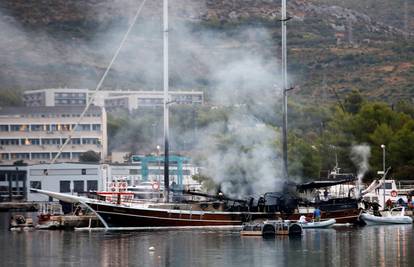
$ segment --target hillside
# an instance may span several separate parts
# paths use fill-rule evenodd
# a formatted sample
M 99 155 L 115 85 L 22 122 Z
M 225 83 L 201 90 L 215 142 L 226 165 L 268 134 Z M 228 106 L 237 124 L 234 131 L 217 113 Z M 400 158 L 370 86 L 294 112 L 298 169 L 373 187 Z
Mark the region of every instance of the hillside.
M 393 1 L 389 0 L 373 1 L 309 0 L 288 1 L 288 14 L 294 18 L 288 22 L 289 66 L 292 83 L 301 87 L 295 93 L 299 98 L 312 96 L 328 100 L 333 99 L 332 88 L 341 95 L 357 88 L 367 97 L 394 100 L 414 96 L 414 69 L 413 20 L 408 14 L 413 11 L 414 5 L 403 0 Z M 0 88 L 9 95 L 0 104 L 17 103 L 10 93 L 28 89 L 59 87 L 94 87 L 118 45 L 140 1 L 52 0 L 31 1 L 23 0 L 5 0 L 0 3 L 0 25 L 3 37 L 0 41 Z M 210 89 L 221 85 L 219 77 L 223 67 L 239 66 L 244 62 L 259 61 L 263 68 L 277 73 L 280 41 L 279 1 L 267 0 L 250 1 L 246 0 L 185 0 L 171 1 L 171 33 L 170 48 L 171 86 L 176 89 Z M 162 51 L 161 0 L 147 2 L 134 30 L 104 85 L 105 88 L 158 90 L 162 83 Z M 237 88 L 237 82 L 226 86 Z

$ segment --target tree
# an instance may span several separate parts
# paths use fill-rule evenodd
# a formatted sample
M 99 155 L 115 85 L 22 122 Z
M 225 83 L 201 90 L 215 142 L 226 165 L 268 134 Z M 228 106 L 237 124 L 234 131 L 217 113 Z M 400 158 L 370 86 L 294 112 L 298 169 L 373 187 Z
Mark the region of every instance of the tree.
M 289 160 L 289 166 L 288 164 L 289 171 L 289 175 L 293 177 L 313 178 L 314 179 L 319 177 L 321 166 L 321 159 L 317 147 L 306 141 L 296 136 L 291 135 L 289 138 L 289 154 L 288 152 Z
M 100 154 L 95 152 L 95 151 L 90 150 L 80 154 L 79 161 L 81 162 L 85 162 L 96 163 L 100 161 Z
M 12 163 L 14 164 L 12 165 L 17 166 L 25 166 L 29 165 L 22 160 L 18 160 Z
M 363 99 L 359 91 L 355 90 L 354 89 L 351 93 L 346 96 L 344 103 L 344 107 L 346 111 L 352 114 L 354 114 L 358 113 L 363 103 Z

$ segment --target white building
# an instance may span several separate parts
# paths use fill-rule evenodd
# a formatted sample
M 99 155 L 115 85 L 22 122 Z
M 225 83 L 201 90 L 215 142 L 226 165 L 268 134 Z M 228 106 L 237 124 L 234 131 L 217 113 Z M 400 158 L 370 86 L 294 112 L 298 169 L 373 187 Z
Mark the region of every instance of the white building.
M 6 108 L 0 109 L 0 164 L 13 164 L 13 162 L 20 160 L 30 164 L 43 163 L 49 163 L 55 157 L 77 123 L 84 108 L 75 106 L 60 107 L 57 106 L 53 107 L 36 107 Z M 100 154 L 103 161 L 107 156 L 107 121 L 105 109 L 95 106 L 91 106 L 73 133 L 70 141 L 63 149 L 58 161 L 63 162 L 77 162 L 81 153 L 91 150 Z
M 102 165 L 98 164 L 63 163 L 56 164 L 43 164 L 27 166 L 27 184 L 28 182 L 27 191 L 27 201 L 50 201 L 49 197 L 38 193 L 30 192 L 30 188 L 34 188 L 69 194 L 76 194 L 91 191 L 102 191 L 104 188 L 104 180 L 102 176 Z
M 146 107 L 163 106 L 163 91 L 127 91 L 117 90 L 99 91 L 95 93 L 95 91 L 86 89 L 75 89 L 67 88 L 63 89 L 47 89 L 24 91 L 23 100 L 26 106 L 30 107 L 37 106 L 85 106 L 88 100 L 94 95 L 93 105 L 104 107 L 109 111 L 112 111 L 118 109 L 123 109 L 131 111 L 140 107 Z M 204 94 L 200 91 L 170 91 L 169 101 L 171 101 L 177 104 L 189 104 L 194 105 L 203 104 L 204 100 Z
M 89 89 L 43 89 L 41 90 L 37 90 L 25 91 L 23 95 L 23 100 L 24 104 L 28 107 L 45 106 L 85 106 L 87 102 L 89 95 Z
M 143 169 L 141 164 L 119 164 L 115 165 L 101 164 L 65 163 L 58 163 L 54 164 L 37 164 L 26 166 L 0 166 L 0 197 L 7 200 L 12 193 L 14 199 L 25 199 L 28 201 L 52 201 L 49 197 L 35 192 L 30 192 L 30 188 L 33 188 L 75 195 L 82 194 L 91 191 L 109 191 L 108 185 L 115 181 L 126 181 L 129 186 L 137 186 L 144 181 L 159 181 L 163 186 L 163 166 L 159 165 L 149 165 Z M 183 169 L 183 176 L 181 181 L 183 184 L 192 188 L 199 188 L 199 184 L 190 177 L 196 173 L 197 168 L 189 164 L 184 164 Z M 177 168 L 173 163 L 171 167 L 170 183 L 174 182 L 178 183 Z

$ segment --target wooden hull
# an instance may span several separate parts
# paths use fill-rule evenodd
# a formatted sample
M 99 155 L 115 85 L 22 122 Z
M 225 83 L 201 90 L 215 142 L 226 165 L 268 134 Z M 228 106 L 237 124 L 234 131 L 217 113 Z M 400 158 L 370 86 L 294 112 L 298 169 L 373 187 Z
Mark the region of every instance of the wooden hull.
M 105 203 L 92 202 L 87 204 L 106 222 L 109 227 L 167 227 L 210 226 L 223 226 L 240 225 L 248 221 L 261 220 L 276 220 L 280 218 L 297 221 L 301 215 L 312 216 L 311 214 L 283 214 L 279 212 L 232 212 L 210 211 L 197 211 L 173 209 L 148 208 L 144 207 L 130 207 Z M 339 223 L 358 223 L 359 210 L 355 208 L 346 209 L 326 212 L 322 211 L 322 218 L 327 219 L 334 219 Z

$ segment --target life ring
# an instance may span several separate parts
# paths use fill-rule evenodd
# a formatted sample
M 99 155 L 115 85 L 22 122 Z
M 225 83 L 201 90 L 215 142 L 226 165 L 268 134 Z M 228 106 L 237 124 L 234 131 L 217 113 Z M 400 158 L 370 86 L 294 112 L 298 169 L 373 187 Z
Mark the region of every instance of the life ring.
M 116 188 L 116 184 L 113 182 L 112 181 L 109 185 L 109 186 L 111 189 L 115 189 Z
M 127 182 L 122 182 L 121 185 L 122 190 L 123 189 L 127 189 L 127 185 L 128 187 Z
M 152 189 L 155 190 L 159 190 L 160 186 L 159 182 L 154 182 L 152 185 Z
M 393 197 L 397 197 L 398 193 L 396 190 L 392 190 L 391 193 L 392 198 Z

